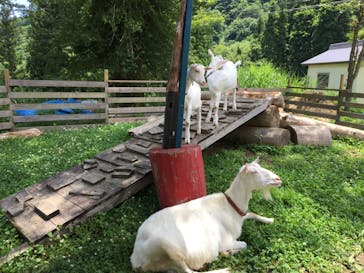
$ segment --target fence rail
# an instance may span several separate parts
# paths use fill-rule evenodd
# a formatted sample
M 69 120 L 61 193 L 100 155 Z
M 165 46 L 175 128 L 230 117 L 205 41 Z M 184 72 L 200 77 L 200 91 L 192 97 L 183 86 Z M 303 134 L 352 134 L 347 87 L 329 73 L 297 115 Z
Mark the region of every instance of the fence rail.
M 165 109 L 166 81 L 150 80 L 109 80 L 108 71 L 104 70 L 104 81 L 22 80 L 9 78 L 9 72 L 5 70 L 5 86 L 0 86 L 0 131 L 17 130 L 32 127 L 36 127 L 42 130 L 50 130 L 64 128 L 71 128 L 89 125 L 120 122 L 146 120 L 152 115 L 162 115 Z M 284 111 L 289 112 L 323 118 L 331 120 L 338 124 L 364 130 L 364 93 L 348 93 L 343 87 L 343 78 L 340 89 L 323 89 L 289 86 L 285 88 L 265 89 L 255 88 L 241 89 L 243 90 L 265 92 L 277 91 L 284 93 L 285 103 Z

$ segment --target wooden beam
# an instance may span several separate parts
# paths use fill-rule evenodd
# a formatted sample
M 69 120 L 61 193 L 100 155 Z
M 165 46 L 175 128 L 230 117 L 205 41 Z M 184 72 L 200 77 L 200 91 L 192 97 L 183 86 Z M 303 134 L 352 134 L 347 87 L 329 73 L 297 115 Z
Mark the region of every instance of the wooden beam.
M 106 87 L 104 82 L 92 81 L 74 81 L 52 80 L 25 80 L 13 79 L 15 80 L 10 80 L 10 86 L 29 87 L 68 87 L 83 88 L 81 87 L 90 88 L 102 88 Z
M 36 98 L 51 99 L 62 99 L 75 98 L 96 99 L 100 99 L 105 98 L 105 93 L 103 92 L 9 92 L 9 97 L 13 99 L 32 99 Z

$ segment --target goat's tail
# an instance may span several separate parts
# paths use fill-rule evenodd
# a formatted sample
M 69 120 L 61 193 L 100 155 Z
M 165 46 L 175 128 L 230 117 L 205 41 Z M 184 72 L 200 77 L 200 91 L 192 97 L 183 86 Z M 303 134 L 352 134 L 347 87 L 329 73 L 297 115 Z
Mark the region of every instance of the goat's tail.
M 236 67 L 240 66 L 241 64 L 241 60 L 238 61 L 234 63 Z

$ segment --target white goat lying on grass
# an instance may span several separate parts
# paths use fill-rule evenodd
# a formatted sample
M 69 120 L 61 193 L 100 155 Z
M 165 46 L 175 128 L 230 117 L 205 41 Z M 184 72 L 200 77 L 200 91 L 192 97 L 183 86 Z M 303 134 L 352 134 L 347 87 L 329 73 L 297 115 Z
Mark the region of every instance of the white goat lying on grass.
M 185 124 L 185 143 L 190 143 L 190 134 L 191 116 L 193 112 L 197 112 L 197 134 L 201 134 L 201 117 L 202 119 L 201 110 L 202 106 L 201 95 L 201 90 L 200 85 L 203 86 L 207 84 L 204 77 L 205 71 L 205 67 L 200 64 L 194 64 L 189 67 L 187 74 L 186 85 L 184 110 Z
M 255 219 L 264 223 L 272 223 L 273 219 L 260 216 L 248 211 L 248 203 L 252 196 L 252 192 L 256 190 L 262 190 L 266 199 L 271 198 L 269 188 L 281 186 L 281 180 L 277 175 L 259 165 L 257 158 L 254 162 L 243 165 L 231 185 L 225 193 L 217 193 L 193 200 L 186 203 L 163 209 L 150 216 L 140 227 L 138 231 L 131 259 L 133 270 L 138 271 L 159 271 L 164 272 L 169 271 L 181 273 L 193 273 L 208 263 L 212 262 L 220 253 L 233 254 L 242 250 L 247 246 L 245 242 L 236 240 L 240 237 L 243 221 L 249 219 Z M 227 268 L 208 272 L 230 272 Z
M 227 112 L 227 100 L 228 92 L 233 91 L 233 101 L 232 108 L 234 111 L 237 109 L 236 102 L 237 73 L 237 68 L 241 63 L 241 61 L 234 63 L 230 61 L 226 60 L 220 55 L 214 56 L 213 52 L 209 48 L 208 53 L 212 57 L 209 66 L 205 68 L 207 71 L 206 78 L 208 85 L 209 90 L 211 93 L 211 98 L 209 107 L 209 111 L 206 118 L 206 122 L 210 122 L 212 115 L 212 110 L 214 110 L 213 124 L 218 127 L 218 111 L 222 92 L 225 96 L 225 101 L 223 110 Z

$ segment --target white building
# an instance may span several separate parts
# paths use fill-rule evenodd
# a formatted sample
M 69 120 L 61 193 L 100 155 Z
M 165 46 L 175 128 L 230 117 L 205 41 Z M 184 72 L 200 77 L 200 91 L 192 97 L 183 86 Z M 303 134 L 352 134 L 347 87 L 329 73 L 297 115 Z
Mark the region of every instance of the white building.
M 340 85 L 340 79 L 341 75 L 344 75 L 344 86 L 346 86 L 348 64 L 351 50 L 351 44 L 347 42 L 331 44 L 328 50 L 314 57 L 302 62 L 302 65 L 308 65 L 308 70 L 307 74 L 308 80 L 308 86 L 320 88 L 339 89 Z M 353 84 L 352 92 L 364 93 L 364 62 L 362 62 L 358 75 Z M 363 45 L 362 39 L 358 44 L 360 51 Z

